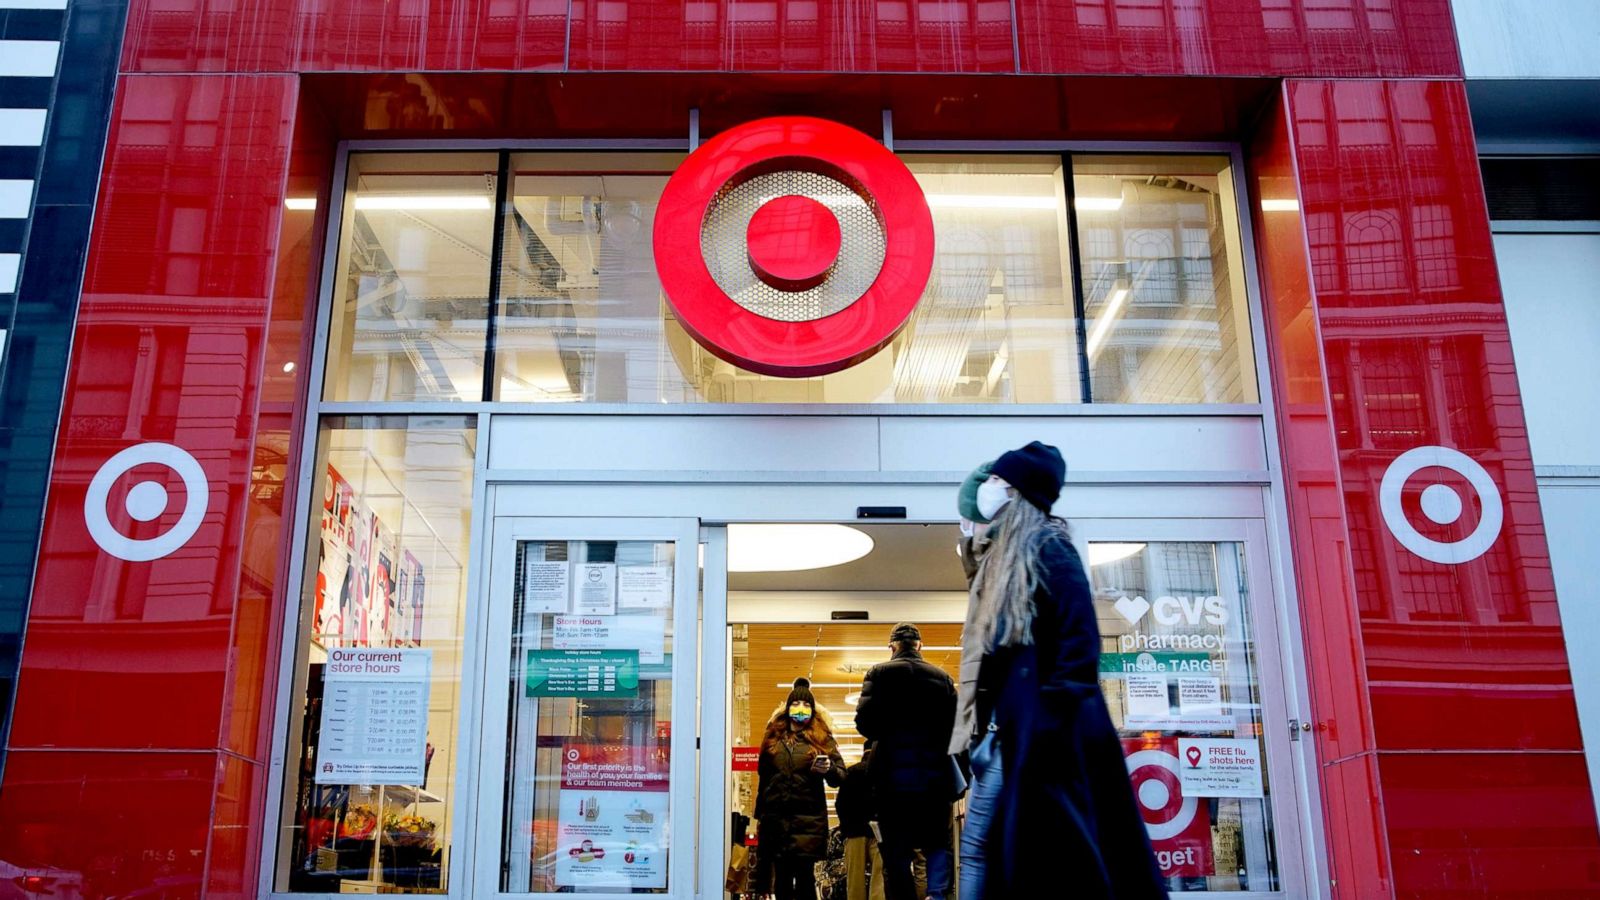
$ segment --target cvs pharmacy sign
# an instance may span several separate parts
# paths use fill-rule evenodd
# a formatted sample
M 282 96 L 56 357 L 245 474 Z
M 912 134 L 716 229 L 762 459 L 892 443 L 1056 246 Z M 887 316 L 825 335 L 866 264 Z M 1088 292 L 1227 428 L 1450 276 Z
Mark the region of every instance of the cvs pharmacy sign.
M 1132 625 L 1137 625 L 1149 614 L 1153 614 L 1154 620 L 1161 625 L 1170 627 L 1185 626 L 1197 626 L 1204 624 L 1220 626 L 1229 623 L 1229 612 L 1224 599 L 1219 596 L 1162 596 L 1151 602 L 1142 597 L 1122 597 L 1115 602 L 1114 607 L 1118 613 Z

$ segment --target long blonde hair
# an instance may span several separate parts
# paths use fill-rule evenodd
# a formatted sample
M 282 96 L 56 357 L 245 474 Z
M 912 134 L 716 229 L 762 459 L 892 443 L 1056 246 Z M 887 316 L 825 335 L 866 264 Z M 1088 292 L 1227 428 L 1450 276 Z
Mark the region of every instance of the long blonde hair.
M 972 620 L 968 625 L 978 637 L 985 651 L 1007 646 L 1027 645 L 1033 642 L 1031 626 L 1035 613 L 1034 595 L 1045 578 L 1039 552 L 1045 542 L 1053 538 L 1070 541 L 1069 528 L 1064 520 L 1047 514 L 1022 497 L 1014 496 L 1002 509 L 990 527 L 991 545 L 981 560 L 974 582 L 976 602 L 972 607 Z

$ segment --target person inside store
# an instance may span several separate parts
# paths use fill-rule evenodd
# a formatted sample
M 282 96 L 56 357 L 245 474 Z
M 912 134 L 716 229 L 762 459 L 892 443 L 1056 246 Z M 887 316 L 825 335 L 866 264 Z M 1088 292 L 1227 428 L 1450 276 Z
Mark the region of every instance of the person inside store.
M 779 900 L 814 900 L 816 895 L 815 864 L 825 857 L 829 827 L 824 785 L 840 786 L 846 771 L 831 728 L 816 713 L 817 705 L 809 687 L 796 686 L 789 694 L 782 713 L 772 718 L 765 730 L 758 759 L 758 787 L 754 813 L 758 836 L 756 896 L 774 896 Z
M 862 759 L 846 769 L 835 800 L 835 809 L 844 843 L 845 880 L 847 900 L 885 900 L 884 872 L 878 844 L 873 831 L 874 811 L 868 772 L 874 749 L 869 745 L 863 753 Z
M 828 708 L 819 702 L 815 707 L 813 714 L 831 732 L 835 731 L 834 719 Z M 779 703 L 773 710 L 768 719 L 768 724 L 771 725 L 772 720 L 784 714 L 787 709 L 787 700 Z M 794 679 L 792 687 L 796 689 L 810 689 L 811 685 L 810 679 L 804 676 L 800 676 Z
M 1008 900 L 1021 897 L 1164 898 L 1168 896 L 1132 791 L 1120 742 L 1099 686 L 1100 637 L 1086 570 L 1070 539 L 1067 523 L 1052 513 L 1065 481 L 1066 466 L 1059 449 L 1036 441 L 1000 456 L 971 494 L 977 513 L 990 524 L 963 524 L 979 540 L 964 632 L 957 720 L 948 747 L 951 754 L 969 750 L 973 781 L 961 841 L 960 900 Z
M 954 867 L 952 831 L 952 805 L 963 785 L 946 750 L 956 711 L 956 688 L 949 674 L 921 657 L 921 634 L 916 624 L 900 623 L 889 634 L 890 659 L 872 667 L 865 676 L 856 708 L 855 729 L 875 746 L 869 773 L 882 837 L 880 852 L 884 861 L 887 900 L 919 900 L 912 868 L 915 853 L 920 850 L 927 859 L 927 897 L 931 900 L 946 900 L 953 886 Z

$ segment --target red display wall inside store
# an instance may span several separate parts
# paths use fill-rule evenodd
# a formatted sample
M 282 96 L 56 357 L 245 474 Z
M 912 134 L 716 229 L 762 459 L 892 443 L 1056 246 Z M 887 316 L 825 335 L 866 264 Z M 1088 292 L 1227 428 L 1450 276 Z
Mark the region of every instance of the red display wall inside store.
M 254 896 L 260 864 L 280 622 L 287 604 L 290 494 L 311 347 L 306 338 L 325 230 L 318 211 L 285 211 L 284 197 L 316 194 L 326 211 L 336 141 L 389 136 L 681 136 L 696 106 L 706 135 L 758 115 L 818 112 L 872 132 L 887 107 L 902 138 L 1237 140 L 1245 146 L 1255 196 L 1272 201 L 1256 225 L 1320 763 L 1320 797 L 1336 897 L 1543 896 L 1600 891 L 1600 854 L 1447 0 L 1127 0 L 785 4 L 475 0 L 463 3 L 133 2 L 103 176 L 0 805 L 0 843 L 8 862 L 82 872 L 89 897 L 163 884 L 179 895 Z M 1402 452 L 1429 445 L 1459 449 L 1487 471 L 1503 500 L 1503 524 L 1485 553 L 1457 566 L 1428 562 L 1400 545 L 1381 513 L 1382 478 Z M 205 512 L 179 550 L 148 562 L 116 557 L 90 535 L 84 508 L 95 475 L 126 447 L 169 443 L 198 463 Z M 121 511 L 133 481 L 155 476 L 167 487 L 170 512 L 147 522 L 113 514 L 108 524 L 134 540 L 167 533 L 194 499 L 175 471 L 145 462 L 109 482 L 108 508 Z M 1429 521 L 1415 492 L 1401 490 L 1400 509 L 1422 538 L 1453 543 L 1479 524 L 1478 503 L 1448 527 Z

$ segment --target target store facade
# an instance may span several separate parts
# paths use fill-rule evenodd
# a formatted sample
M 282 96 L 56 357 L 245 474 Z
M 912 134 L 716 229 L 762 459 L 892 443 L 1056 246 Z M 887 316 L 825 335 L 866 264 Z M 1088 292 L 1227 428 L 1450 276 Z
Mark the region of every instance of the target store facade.
M 0 789 L 0 862 L 62 896 L 246 896 L 405 892 L 465 897 L 562 893 L 724 896 L 743 731 L 761 677 L 751 622 L 825 630 L 839 622 L 960 624 L 966 586 L 941 574 L 954 560 L 956 486 L 975 464 L 1035 438 L 1060 446 L 1070 467 L 1061 507 L 1090 562 L 1103 641 L 1102 674 L 1150 833 L 1174 894 L 1339 898 L 1600 896 L 1600 841 L 1450 6 L 1446 0 L 583 1 L 373 2 L 133 0 L 126 9 Z M 811 677 L 838 710 L 861 673 L 847 666 Z

